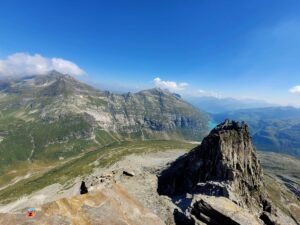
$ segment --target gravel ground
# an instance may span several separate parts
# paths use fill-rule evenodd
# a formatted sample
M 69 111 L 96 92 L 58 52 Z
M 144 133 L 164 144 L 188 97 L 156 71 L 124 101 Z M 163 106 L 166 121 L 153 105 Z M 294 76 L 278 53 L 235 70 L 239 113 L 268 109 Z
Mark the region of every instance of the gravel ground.
M 96 192 L 98 188 L 105 186 L 109 186 L 113 181 L 123 187 L 126 191 L 143 204 L 147 208 L 162 219 L 167 225 L 174 224 L 173 217 L 174 205 L 171 200 L 164 196 L 159 196 L 157 193 L 157 176 L 158 172 L 167 166 L 171 162 L 186 152 L 184 150 L 177 150 L 151 153 L 146 153 L 138 155 L 130 155 L 107 168 L 99 168 L 92 174 L 84 178 L 90 193 L 91 192 Z M 38 208 L 45 203 L 54 201 L 59 199 L 72 197 L 79 194 L 79 189 L 82 179 L 78 178 L 67 188 L 59 184 L 53 184 L 39 191 L 4 206 L 0 206 L 0 212 L 4 213 L 11 212 L 17 212 L 24 208 L 33 207 Z M 134 174 L 134 176 L 123 175 L 123 170 Z
M 183 151 L 168 151 L 164 152 L 151 153 L 140 155 L 131 155 L 120 161 L 111 167 L 110 169 L 117 171 L 129 171 L 134 173 L 135 175 L 131 177 L 122 175 L 120 176 L 116 176 L 116 182 L 120 185 L 126 190 L 134 197 L 138 200 L 147 208 L 155 214 L 159 216 L 166 224 L 174 224 L 173 213 L 175 206 L 169 198 L 165 196 L 159 196 L 157 192 L 157 175 L 159 171 L 166 167 L 169 163 L 173 161 L 186 152 Z

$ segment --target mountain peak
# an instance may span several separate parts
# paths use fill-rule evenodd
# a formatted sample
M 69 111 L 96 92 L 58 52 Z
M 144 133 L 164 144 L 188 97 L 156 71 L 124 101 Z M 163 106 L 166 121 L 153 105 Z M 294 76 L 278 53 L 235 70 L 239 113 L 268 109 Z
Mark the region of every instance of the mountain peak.
M 138 92 L 138 94 L 146 94 L 146 95 L 148 94 L 160 96 L 167 96 L 174 97 L 179 100 L 182 99 L 180 94 L 175 93 L 171 92 L 167 89 L 164 89 L 157 87 L 154 88 L 145 90 Z
M 167 89 L 156 88 L 158 87 L 154 88 L 153 88 L 145 90 L 138 92 L 139 93 L 146 94 L 150 93 L 148 94 L 159 95 L 172 95 L 172 93 Z
M 47 74 L 47 75 L 60 76 L 64 76 L 68 74 L 64 74 L 56 70 L 50 70 Z
M 265 188 L 263 182 L 263 173 L 250 137 L 247 124 L 229 120 L 226 120 L 214 129 L 204 139 L 200 145 L 187 154 L 175 161 L 169 168 L 162 172 L 159 178 L 158 191 L 160 194 L 164 194 L 172 196 L 181 196 L 186 193 L 193 193 L 193 203 L 190 209 L 191 214 L 196 213 L 196 217 L 203 215 L 213 219 L 218 216 L 213 209 L 207 209 L 208 203 L 212 204 L 217 200 L 210 196 L 226 198 L 230 200 L 238 206 L 261 216 L 260 219 L 267 220 L 277 215 L 276 211 L 268 200 Z M 200 220 L 204 218 L 200 216 Z
M 74 77 L 68 74 L 65 74 L 60 72 L 56 70 L 53 70 L 49 71 L 47 74 L 43 75 L 39 75 L 41 76 L 37 75 L 40 77 L 44 77 L 43 76 L 48 78 L 49 79 L 63 79 L 75 81 L 79 82 L 74 78 Z
M 176 193 L 180 193 L 188 191 L 197 191 L 199 182 L 206 182 L 211 181 L 224 182 L 232 184 L 236 182 L 240 183 L 242 185 L 236 187 L 243 188 L 243 192 L 249 189 L 255 189 L 259 192 L 262 185 L 262 173 L 261 168 L 256 156 L 255 150 L 252 143 L 247 124 L 229 120 L 226 120 L 210 132 L 210 133 L 203 141 L 202 143 L 182 159 L 177 162 L 183 167 L 179 171 L 175 171 L 178 165 L 173 168 L 170 171 L 174 172 L 173 176 L 168 176 L 175 181 L 167 181 L 167 186 L 166 191 L 172 194 Z M 173 186 L 168 184 L 174 184 L 178 182 L 178 185 Z M 184 173 L 190 175 L 185 177 Z M 165 183 L 164 179 L 161 180 Z
M 244 122 L 243 121 L 241 122 L 227 119 L 222 123 L 221 123 L 215 127 L 212 131 L 212 132 L 216 132 L 229 130 L 233 130 L 237 132 L 243 132 L 249 136 L 249 132 L 248 125 Z
M 88 93 L 93 94 L 97 91 L 96 90 L 90 86 L 83 83 L 79 81 L 72 76 L 67 74 L 63 74 L 55 70 L 51 70 L 53 71 L 49 71 L 46 75 L 38 75 L 34 77 L 34 83 L 37 87 L 41 87 L 40 94 L 42 95 L 51 96 L 64 94 L 62 95 L 68 95 L 72 93 L 82 93 L 80 94 Z

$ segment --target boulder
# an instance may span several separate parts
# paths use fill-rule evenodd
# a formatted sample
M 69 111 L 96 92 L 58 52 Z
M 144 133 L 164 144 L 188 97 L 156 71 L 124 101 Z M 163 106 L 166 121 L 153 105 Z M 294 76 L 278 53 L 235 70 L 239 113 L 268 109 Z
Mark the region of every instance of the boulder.
M 228 225 L 262 225 L 263 222 L 253 215 L 247 210 L 238 206 L 227 198 L 223 197 L 219 197 L 199 195 L 193 201 L 189 210 L 189 214 L 191 218 L 202 221 L 208 225 L 221 225 L 219 224 Z
M 123 174 L 127 176 L 132 176 L 130 177 L 135 176 L 135 173 L 131 171 L 125 170 L 124 169 Z
M 82 181 L 80 188 L 80 193 L 81 195 L 84 194 L 88 193 L 88 190 L 84 181 Z

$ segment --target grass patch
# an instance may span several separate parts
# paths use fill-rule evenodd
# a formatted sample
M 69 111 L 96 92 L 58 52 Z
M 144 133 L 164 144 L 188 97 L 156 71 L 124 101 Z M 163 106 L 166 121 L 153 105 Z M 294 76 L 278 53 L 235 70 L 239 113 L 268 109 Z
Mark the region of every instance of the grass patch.
M 170 150 L 189 150 L 196 146 L 190 143 L 175 141 L 143 141 L 133 142 L 127 141 L 125 142 L 116 142 L 102 148 L 85 153 L 82 157 L 71 160 L 62 165 L 56 167 L 42 174 L 36 175 L 28 179 L 19 182 L 0 191 L 0 203 L 6 204 L 21 197 L 22 196 L 30 194 L 52 184 L 56 183 L 65 184 L 72 179 L 90 174 L 97 167 L 105 167 L 110 165 L 118 161 L 129 154 L 138 154 Z M 97 160 L 99 162 L 98 166 L 91 163 Z

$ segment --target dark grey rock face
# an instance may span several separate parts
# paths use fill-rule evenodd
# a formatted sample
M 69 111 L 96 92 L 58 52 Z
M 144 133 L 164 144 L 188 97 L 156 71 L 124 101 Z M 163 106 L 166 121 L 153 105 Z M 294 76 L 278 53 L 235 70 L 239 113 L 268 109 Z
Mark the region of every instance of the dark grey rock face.
M 261 201 L 263 192 L 262 171 L 249 135 L 248 126 L 242 123 L 228 120 L 214 128 L 209 135 L 203 140 L 202 144 L 180 159 L 175 162 L 171 167 L 162 173 L 159 182 L 159 186 L 158 190 L 160 194 L 175 195 L 182 194 L 188 192 L 196 192 L 214 195 L 225 196 L 229 196 L 228 192 L 232 191 L 239 196 L 240 203 L 250 207 L 259 205 Z
M 247 124 L 226 120 L 210 132 L 200 145 L 171 164 L 170 167 L 163 171 L 159 177 L 158 182 L 158 190 L 159 194 L 167 195 L 176 200 L 175 202 L 183 202 L 187 193 L 192 195 L 192 202 L 188 208 L 181 208 L 182 212 L 176 213 L 180 218 L 182 222 L 185 214 L 186 220 L 191 221 L 195 224 L 204 224 L 214 225 L 225 224 L 286 224 L 295 224 L 288 218 L 280 216 L 268 199 L 267 195 L 263 182 L 263 173 L 250 136 Z M 281 223 L 274 222 L 280 220 L 285 222 Z
M 258 218 L 256 218 L 245 210 L 236 206 L 231 202 L 227 199 L 220 199 L 214 204 L 211 203 L 209 199 L 199 199 L 194 203 L 190 209 L 190 213 L 195 222 L 198 220 L 203 221 L 205 224 L 210 225 L 247 225 L 245 224 L 257 225 L 261 224 Z M 217 203 L 226 207 L 226 211 L 219 210 L 215 204 Z M 235 212 L 232 214 L 230 213 Z

